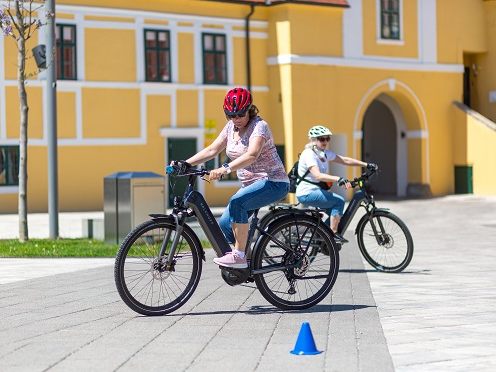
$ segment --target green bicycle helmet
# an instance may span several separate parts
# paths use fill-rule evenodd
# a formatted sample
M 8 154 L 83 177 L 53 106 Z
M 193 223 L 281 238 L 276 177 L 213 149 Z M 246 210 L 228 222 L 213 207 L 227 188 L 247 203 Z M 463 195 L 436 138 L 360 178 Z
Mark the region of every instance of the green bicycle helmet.
M 314 126 L 309 130 L 308 135 L 309 138 L 315 138 L 323 136 L 328 136 L 332 135 L 332 132 L 327 128 L 323 126 L 319 125 L 315 126 Z

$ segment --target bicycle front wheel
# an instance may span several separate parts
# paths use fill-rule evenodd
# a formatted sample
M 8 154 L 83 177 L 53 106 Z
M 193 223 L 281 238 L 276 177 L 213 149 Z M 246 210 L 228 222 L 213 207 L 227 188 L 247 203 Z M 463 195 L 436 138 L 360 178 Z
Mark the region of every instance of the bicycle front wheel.
M 374 211 L 371 219 L 363 218 L 358 226 L 357 235 L 358 245 L 363 256 L 368 263 L 377 270 L 383 272 L 402 272 L 409 264 L 413 256 L 414 246 L 412 237 L 407 227 L 399 217 L 387 211 L 381 210 Z
M 170 251 L 171 245 L 176 232 L 175 221 L 171 220 L 151 220 L 140 225 L 130 232 L 121 245 L 116 258 L 114 272 L 116 286 L 123 301 L 133 310 L 144 315 L 163 315 L 174 311 L 186 303 L 196 289 L 201 275 L 203 250 L 197 237 L 189 227 L 185 225 L 180 237 L 170 266 L 166 266 L 166 259 Z M 162 244 L 165 244 L 165 255 L 159 257 Z
M 255 272 L 255 281 L 259 290 L 266 300 L 278 308 L 285 310 L 296 310 L 305 309 L 315 305 L 324 299 L 333 287 L 339 271 L 339 256 L 337 247 L 328 229 L 324 227 L 320 221 L 310 216 L 299 215 L 296 219 L 294 216 L 282 217 L 272 225 L 255 249 L 253 259 L 253 268 Z M 316 252 L 314 246 L 317 245 L 321 248 Z

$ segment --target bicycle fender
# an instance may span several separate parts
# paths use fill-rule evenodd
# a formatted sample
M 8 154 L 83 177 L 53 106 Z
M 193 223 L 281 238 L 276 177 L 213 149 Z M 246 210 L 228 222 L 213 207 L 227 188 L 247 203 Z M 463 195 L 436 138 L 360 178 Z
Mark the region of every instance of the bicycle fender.
M 197 235 L 194 231 L 189 225 L 185 224 L 182 228 L 187 231 L 187 232 L 198 245 L 201 249 L 202 258 L 205 263 L 206 261 L 205 252 L 200 240 Z M 175 224 L 175 220 L 172 215 L 158 214 L 152 214 L 148 215 L 152 218 L 152 220 L 158 221 L 169 222 L 173 224 Z
M 306 210 L 300 210 L 294 209 L 296 210 L 289 210 L 283 213 L 278 214 L 280 215 L 275 215 L 273 220 L 269 222 L 265 229 L 266 231 L 275 223 L 281 220 L 282 219 L 290 219 L 292 220 L 298 218 L 295 216 L 310 216 L 304 211 Z
M 265 231 L 274 223 L 282 218 L 287 218 L 289 217 L 295 220 L 298 216 L 302 216 L 310 218 L 314 218 L 318 220 L 319 225 L 326 229 L 333 238 L 334 234 L 328 225 L 324 223 L 321 219 L 322 215 L 320 210 L 314 209 L 289 209 L 284 211 L 284 213 L 276 214 L 271 222 L 266 226 Z
M 373 216 L 374 212 L 380 211 L 386 214 L 390 214 L 391 213 L 389 209 L 385 208 L 376 208 L 374 211 L 369 214 L 367 213 L 362 216 L 357 225 L 355 229 L 355 235 L 357 235 L 358 231 L 358 230 L 362 224 L 363 224 Z

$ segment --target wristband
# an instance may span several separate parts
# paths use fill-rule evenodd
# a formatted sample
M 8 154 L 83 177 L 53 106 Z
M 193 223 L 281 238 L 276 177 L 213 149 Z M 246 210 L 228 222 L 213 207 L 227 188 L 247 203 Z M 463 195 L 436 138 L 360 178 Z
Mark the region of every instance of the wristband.
M 226 170 L 226 174 L 230 174 L 232 171 L 228 163 L 224 163 L 223 165 L 222 163 L 222 168 L 223 166 Z

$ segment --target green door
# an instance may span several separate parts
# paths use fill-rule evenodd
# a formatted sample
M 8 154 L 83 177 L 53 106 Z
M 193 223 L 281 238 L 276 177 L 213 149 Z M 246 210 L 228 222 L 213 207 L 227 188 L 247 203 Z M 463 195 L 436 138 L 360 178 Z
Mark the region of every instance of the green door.
M 174 160 L 184 160 L 194 155 L 197 151 L 197 138 L 168 138 L 168 157 L 169 161 Z M 169 184 L 168 189 L 168 207 L 173 207 L 173 199 L 176 194 L 182 196 L 188 182 L 188 177 L 168 177 Z

